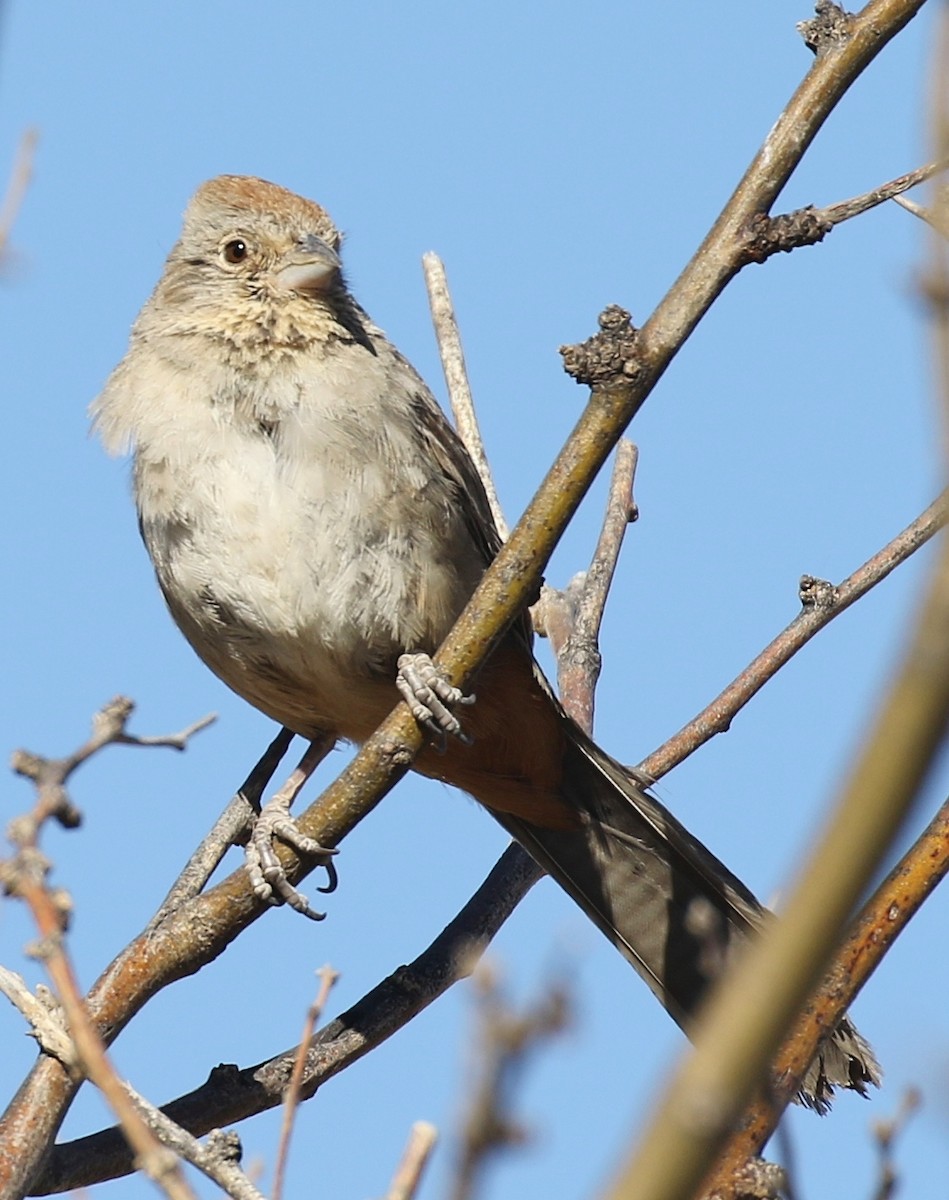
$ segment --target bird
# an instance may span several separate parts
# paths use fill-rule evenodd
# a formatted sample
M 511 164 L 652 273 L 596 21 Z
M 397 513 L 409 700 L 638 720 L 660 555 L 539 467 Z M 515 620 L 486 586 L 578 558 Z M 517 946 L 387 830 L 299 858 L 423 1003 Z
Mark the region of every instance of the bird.
M 642 780 L 599 748 L 565 713 L 533 657 L 528 617 L 516 620 L 479 673 L 474 704 L 445 683 L 430 660 L 501 546 L 479 473 L 427 385 L 352 296 L 343 268 L 340 233 L 323 207 L 276 184 L 250 176 L 222 175 L 203 184 L 191 199 L 159 280 L 132 327 L 128 349 L 91 408 L 94 425 L 110 453 L 133 453 L 133 489 L 142 536 L 172 618 L 203 662 L 239 696 L 316 747 L 367 740 L 402 697 L 434 733 L 414 760 L 414 770 L 457 787 L 483 805 L 573 899 L 628 960 L 686 1034 L 707 992 L 731 959 L 771 918 L 749 889 L 648 791 Z M 869 1046 L 847 1015 L 823 1039 L 798 1095 L 802 1102 L 824 1113 L 837 1085 L 863 1094 L 881 1075 Z

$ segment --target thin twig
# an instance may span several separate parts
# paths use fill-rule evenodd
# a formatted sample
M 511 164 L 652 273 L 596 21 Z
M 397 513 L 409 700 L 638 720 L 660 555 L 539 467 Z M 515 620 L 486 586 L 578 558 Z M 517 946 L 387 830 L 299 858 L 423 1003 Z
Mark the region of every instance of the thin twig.
M 640 763 L 638 769 L 648 778 L 659 779 L 717 734 L 726 732 L 737 714 L 797 651 L 832 620 L 860 598 L 942 529 L 949 520 L 949 492 L 945 492 L 888 544 L 836 587 L 805 577 L 802 581 L 803 610 L 707 707 Z
M 941 159 L 911 171 L 856 197 L 814 210 L 819 218 L 835 225 L 861 214 L 889 200 L 901 198 L 902 193 L 949 169 L 949 160 Z
M 114 744 L 144 747 L 162 747 L 171 748 L 181 751 L 185 750 L 190 739 L 193 735 L 208 727 L 216 721 L 218 714 L 210 713 L 196 721 L 180 732 L 166 735 L 138 736 L 122 732 L 113 739 Z
M 127 1084 L 125 1088 L 146 1124 L 165 1147 L 193 1166 L 208 1178 L 219 1185 L 231 1200 L 264 1200 L 264 1196 L 240 1167 L 241 1149 L 240 1138 L 232 1131 L 212 1130 L 204 1145 L 169 1119 L 166 1115 Z
M 32 829 L 21 828 L 19 823 L 11 836 L 18 842 L 27 842 L 37 837 L 40 825 L 51 817 L 67 828 L 74 828 L 81 822 L 81 815 L 69 799 L 64 787 L 75 770 L 108 744 L 121 744 L 139 746 L 170 746 L 182 750 L 188 739 L 216 719 L 211 715 L 203 718 L 181 733 L 151 738 L 139 738 L 127 733 L 126 726 L 134 709 L 134 702 L 127 697 L 117 696 L 93 716 L 91 737 L 74 752 L 62 758 L 46 758 L 24 750 L 16 750 L 11 757 L 11 768 L 18 774 L 31 780 L 36 787 L 38 800 L 31 817 L 36 823 Z
M 39 985 L 36 995 L 30 991 L 23 977 L 5 967 L 0 966 L 0 990 L 25 1018 L 30 1027 L 30 1035 L 34 1037 L 45 1053 L 52 1055 L 72 1074 L 79 1072 L 79 1062 L 75 1045 L 64 1024 L 62 1008 L 45 985 Z
M 428 252 L 423 257 L 423 268 L 432 317 L 451 406 L 457 430 L 481 478 L 495 523 L 502 540 L 506 540 L 509 532 L 497 495 L 486 454 L 468 379 L 461 340 L 443 262 L 434 252 Z
M 471 1200 L 490 1158 L 502 1150 L 525 1143 L 528 1132 L 511 1114 L 513 1085 L 527 1064 L 529 1056 L 553 1036 L 562 1032 L 569 1021 L 569 1007 L 566 994 L 561 988 L 551 987 L 522 1014 L 515 1013 L 504 999 L 493 972 L 482 965 L 475 978 L 479 985 L 479 1010 L 481 1030 L 477 1045 L 478 1077 L 469 1102 L 460 1140 L 458 1165 L 451 1191 L 452 1200 Z
M 307 1012 L 299 1046 L 294 1062 L 284 1101 L 271 1200 L 281 1200 L 295 1114 L 300 1101 L 300 1093 L 309 1045 L 324 1009 L 331 990 L 340 975 L 327 964 L 316 972 L 320 982 L 317 997 Z
M 35 128 L 28 128 L 21 137 L 5 195 L 0 206 L 0 258 L 6 252 L 12 229 L 32 178 L 35 153 L 39 135 Z
M 639 450 L 630 442 L 623 438 L 617 447 L 602 527 L 590 565 L 581 577 L 575 577 L 564 593 L 546 589 L 541 602 L 543 613 L 542 619 L 557 660 L 559 693 L 564 706 L 576 722 L 588 733 L 593 730 L 595 691 L 601 668 L 599 635 L 606 603 L 626 531 L 636 514 L 632 491 Z
M 949 160 L 941 159 L 899 177 L 856 197 L 824 207 L 809 206 L 790 212 L 772 216 L 764 212 L 755 213 L 746 225 L 744 251 L 747 261 L 762 263 L 775 254 L 818 243 L 837 225 L 889 200 L 898 198 L 902 192 L 949 168 Z
M 921 205 L 906 196 L 898 196 L 893 198 L 895 202 L 913 215 L 927 223 L 944 238 L 949 237 L 949 222 L 944 211 L 945 205 L 939 205 L 932 207 Z
M 897 1188 L 899 1177 L 893 1157 L 895 1143 L 921 1104 L 921 1094 L 916 1088 L 910 1088 L 905 1092 L 896 1115 L 888 1120 L 876 1120 L 873 1125 L 874 1139 L 879 1153 L 879 1179 L 873 1200 L 891 1200 Z
M 308 1100 L 323 1084 L 387 1040 L 458 981 L 470 975 L 475 963 L 525 894 L 544 874 L 521 847 L 512 843 L 464 908 L 413 962 L 398 969 L 345 1012 L 317 1031 L 310 1041 L 299 1095 Z M 299 1050 L 296 1046 L 254 1066 L 217 1068 L 204 1085 L 162 1107 L 172 1121 L 199 1136 L 218 1126 L 229 1125 L 282 1104 Z M 34 1190 L 42 1192 L 72 1190 L 128 1173 L 133 1168 L 127 1147 L 119 1131 L 108 1129 L 53 1148 Z
M 413 1124 L 408 1141 L 389 1188 L 386 1194 L 385 1200 L 412 1200 L 415 1196 L 425 1169 L 438 1138 L 438 1132 L 435 1126 L 427 1122 L 419 1121 Z
M 112 704 L 96 715 L 92 737 L 67 759 L 51 760 L 20 754 L 16 769 L 34 780 L 37 798 L 34 810 L 11 823 L 10 835 L 17 849 L 14 856 L 2 864 L 3 890 L 23 900 L 29 908 L 41 937 L 33 952 L 44 964 L 63 1012 L 75 1055 L 66 1068 L 75 1083 L 77 1066 L 101 1091 L 121 1124 L 123 1134 L 132 1150 L 136 1167 L 150 1177 L 171 1200 L 191 1200 L 193 1195 L 182 1174 L 175 1155 L 163 1147 L 140 1116 L 106 1054 L 104 1043 L 84 1004 L 63 938 L 72 904 L 62 891 L 50 889 L 47 883 L 50 864 L 39 849 L 39 835 L 49 818 L 60 819 L 72 810 L 65 797 L 65 782 L 74 769 L 99 749 L 121 737 L 131 705 L 127 702 Z
M 206 836 L 195 850 L 148 925 L 147 930 L 155 928 L 184 903 L 200 893 L 230 847 L 246 840 L 246 836 L 255 812 L 259 812 L 262 795 L 295 735 L 285 727 L 275 737 Z
M 211 1136 L 208 1146 L 204 1146 L 133 1089 L 125 1081 L 122 1086 L 147 1126 L 162 1145 L 190 1163 L 224 1188 L 234 1200 L 263 1200 L 261 1193 L 252 1185 L 237 1165 L 240 1157 L 240 1143 L 235 1134 Z M 31 993 L 21 978 L 0 966 L 0 989 L 19 1009 L 31 1026 L 31 1031 L 47 1053 L 52 1053 L 71 1070 L 78 1067 L 79 1059 L 75 1044 L 66 1026 L 62 1007 L 51 1002 L 51 997 L 38 998 Z

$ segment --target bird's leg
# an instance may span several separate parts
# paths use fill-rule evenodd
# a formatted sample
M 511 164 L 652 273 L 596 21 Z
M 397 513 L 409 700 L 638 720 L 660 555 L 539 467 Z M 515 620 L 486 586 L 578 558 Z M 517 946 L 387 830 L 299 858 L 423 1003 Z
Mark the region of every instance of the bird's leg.
M 475 702 L 475 695 L 467 696 L 447 681 L 436 667 L 427 653 L 409 653 L 399 656 L 396 686 L 417 721 L 432 734 L 438 747 L 444 749 L 447 735 L 456 738 L 465 744 L 470 744 L 471 740 L 452 711 L 454 705 L 469 705 Z
M 290 814 L 290 806 L 318 765 L 335 744 L 335 738 L 329 735 L 312 740 L 299 763 L 286 782 L 261 809 L 246 848 L 246 863 L 253 891 L 258 898 L 273 903 L 285 902 L 298 911 L 314 920 L 321 920 L 325 915 L 310 908 L 307 898 L 290 882 L 274 848 L 274 839 L 278 838 L 304 858 L 320 858 L 329 878 L 327 885 L 317 889 L 325 894 L 336 889 L 337 877 L 331 856 L 337 852 L 322 846 L 318 841 L 303 834 Z

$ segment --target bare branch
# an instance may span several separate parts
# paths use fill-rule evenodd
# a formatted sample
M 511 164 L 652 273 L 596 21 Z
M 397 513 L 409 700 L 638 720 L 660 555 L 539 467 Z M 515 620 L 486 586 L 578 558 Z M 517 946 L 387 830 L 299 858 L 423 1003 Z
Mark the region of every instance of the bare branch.
M 219 1185 L 232 1200 L 264 1200 L 263 1196 L 240 1167 L 241 1145 L 239 1137 L 231 1131 L 212 1130 L 204 1146 L 170 1119 L 127 1084 L 124 1084 L 129 1096 L 147 1125 L 164 1146 L 189 1163 Z
M 703 1191 L 727 1195 L 735 1170 L 764 1146 L 812 1059 L 824 1030 L 836 1024 L 899 936 L 949 870 L 949 801 L 945 802 L 925 830 L 868 900 L 839 950 L 821 988 L 813 996 L 774 1060 L 768 1092 L 748 1109 L 705 1182 Z
M 755 214 L 748 225 L 745 252 L 749 262 L 762 263 L 776 253 L 786 252 L 819 242 L 837 225 L 892 199 L 898 199 L 904 191 L 914 187 L 949 168 L 949 161 L 942 159 L 909 172 L 856 197 L 824 207 L 809 206 L 788 213 L 771 216 L 765 213 Z
M 0 206 L 0 258 L 6 252 L 13 226 L 32 178 L 35 153 L 39 135 L 35 128 L 28 128 L 21 137 L 6 193 Z
M 32 842 L 37 837 L 39 826 L 49 818 L 55 819 L 66 828 L 75 828 L 81 822 L 81 815 L 68 798 L 64 787 L 75 770 L 104 747 L 111 744 L 151 746 L 172 746 L 177 749 L 183 749 L 189 737 L 211 723 L 216 718 L 212 715 L 203 718 L 179 734 L 148 738 L 138 738 L 127 733 L 126 725 L 134 709 L 134 701 L 118 695 L 93 716 L 91 737 L 71 754 L 60 759 L 48 759 L 24 750 L 16 750 L 11 757 L 12 770 L 35 783 L 38 802 L 31 818 L 21 818 L 12 829 L 11 839 L 20 844 Z M 24 819 L 34 822 L 29 828 L 23 825 Z
M 831 225 L 835 225 L 860 214 L 889 200 L 901 198 L 902 193 L 949 169 L 949 161 L 943 159 L 923 166 L 898 177 L 863 194 L 815 211 L 822 219 L 826 219 Z
M 44 1052 L 53 1056 L 71 1073 L 80 1079 L 79 1062 L 75 1045 L 66 1028 L 61 1007 L 46 986 L 41 984 L 34 996 L 21 976 L 0 965 L 0 990 L 20 1012 L 31 1027 L 31 1036 L 35 1037 Z
M 944 541 L 930 578 L 924 602 L 894 678 L 870 727 L 823 835 L 798 876 L 782 919 L 737 962 L 708 1000 L 695 1030 L 695 1048 L 675 1073 L 634 1155 L 625 1167 L 612 1197 L 636 1196 L 640 1200 L 664 1200 L 693 1191 L 714 1162 L 738 1116 L 764 1075 L 782 1036 L 830 962 L 844 925 L 901 825 L 945 736 L 949 713 L 949 542 Z
M 915 216 L 928 224 L 943 237 L 949 237 L 949 221 L 945 220 L 944 205 L 938 205 L 932 208 L 921 205 L 905 196 L 898 196 L 893 198 L 894 202 Z
M 75 767 L 104 745 L 120 737 L 132 705 L 127 701 L 107 706 L 94 720 L 92 738 L 74 754 L 62 760 L 47 760 L 32 756 L 19 755 L 17 769 L 34 780 L 38 799 L 32 812 L 11 823 L 10 835 L 17 849 L 14 857 L 0 864 L 0 877 L 5 891 L 22 899 L 30 909 L 41 939 L 32 952 L 43 962 L 53 984 L 72 1044 L 63 1066 L 74 1087 L 84 1075 L 99 1088 L 118 1119 L 137 1166 L 158 1185 L 171 1200 L 191 1200 L 192 1194 L 181 1173 L 176 1157 L 160 1144 L 132 1104 L 106 1053 L 104 1044 L 85 1006 L 65 944 L 64 936 L 72 904 L 64 892 L 51 890 L 46 883 L 51 864 L 39 851 L 38 838 L 45 822 L 52 815 L 62 821 L 69 812 L 64 783 Z
M 267 748 L 207 835 L 196 849 L 149 924 L 148 929 L 155 928 L 184 903 L 200 893 L 229 848 L 245 841 L 255 811 L 260 812 L 262 795 L 294 737 L 290 730 L 282 729 Z
M 423 267 L 431 312 L 451 406 L 457 430 L 481 478 L 495 523 L 502 540 L 506 540 L 509 532 L 493 481 L 469 384 L 461 340 L 443 262 L 435 253 L 429 252 L 423 255 Z
M 115 744 L 144 747 L 165 747 L 183 751 L 187 746 L 188 742 L 193 735 L 208 727 L 216 721 L 217 716 L 214 712 L 204 716 L 178 733 L 153 736 L 135 736 L 123 732 L 117 735 L 113 740 Z
M 491 969 L 482 966 L 475 977 L 479 986 L 479 1010 L 481 1030 L 477 1051 L 478 1076 L 463 1126 L 458 1166 L 451 1193 L 453 1200 L 471 1200 L 489 1159 L 499 1151 L 526 1142 L 527 1132 L 510 1113 L 512 1084 L 523 1069 L 529 1056 L 551 1037 L 563 1031 L 569 1020 L 567 997 L 562 988 L 552 987 L 521 1015 L 514 1012 L 504 999 Z
M 740 674 L 723 692 L 676 734 L 641 762 L 638 769 L 649 778 L 659 779 L 713 737 L 728 730 L 735 716 L 779 670 L 822 628 L 871 589 L 944 527 L 949 519 L 949 492 L 945 492 L 895 538 L 839 585 L 833 586 L 804 575 L 801 582 L 802 612 Z
M 589 568 L 583 575 L 572 580 L 565 593 L 546 589 L 541 601 L 543 623 L 552 643 L 558 666 L 558 689 L 564 706 L 580 727 L 590 734 L 593 726 L 595 690 L 600 671 L 599 634 L 606 603 L 626 530 L 638 514 L 632 499 L 632 491 L 639 450 L 630 442 L 623 438 L 618 444 L 602 528 Z
M 438 1135 L 436 1127 L 428 1122 L 419 1121 L 413 1124 L 409 1139 L 386 1196 L 384 1200 L 414 1200 L 423 1173 L 436 1143 Z
M 893 1158 L 894 1145 L 921 1104 L 921 1094 L 915 1089 L 911 1088 L 906 1091 L 895 1116 L 888 1120 L 879 1120 L 874 1122 L 873 1131 L 879 1154 L 879 1181 L 873 1200 L 890 1200 L 895 1193 L 899 1178 Z
M 271 1200 L 281 1200 L 295 1113 L 300 1101 L 300 1093 L 307 1056 L 307 1049 L 326 1004 L 331 990 L 340 976 L 327 964 L 316 973 L 320 981 L 319 990 L 315 1001 L 308 1009 L 300 1042 L 287 1088 L 283 1108 L 283 1118 L 281 1126 Z
M 544 873 L 520 847 L 512 843 L 469 902 L 421 955 L 409 965 L 400 967 L 347 1011 L 316 1032 L 309 1045 L 299 1096 L 308 1100 L 324 1083 L 389 1038 L 459 980 L 469 975 L 476 961 L 527 891 Z M 253 1067 L 218 1067 L 203 1086 L 162 1108 L 173 1121 L 198 1136 L 215 1127 L 228 1125 L 281 1104 L 298 1054 L 297 1046 Z M 120 1132 L 112 1128 L 54 1148 L 33 1190 L 41 1193 L 79 1188 L 130 1172 L 132 1161 Z

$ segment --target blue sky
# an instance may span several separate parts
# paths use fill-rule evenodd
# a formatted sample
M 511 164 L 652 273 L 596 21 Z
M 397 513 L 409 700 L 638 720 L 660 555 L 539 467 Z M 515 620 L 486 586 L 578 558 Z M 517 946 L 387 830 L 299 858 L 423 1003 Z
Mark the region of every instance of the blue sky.
M 195 659 L 166 615 L 136 531 L 124 464 L 110 461 L 88 433 L 86 408 L 123 352 L 130 324 L 156 279 L 191 191 L 217 172 L 257 173 L 322 202 L 346 232 L 346 269 L 358 298 L 442 395 L 419 261 L 432 248 L 446 260 L 486 440 L 507 515 L 516 517 L 572 426 L 585 395 L 561 372 L 557 346 L 587 337 L 606 303 L 621 302 L 641 323 L 690 255 L 810 62 L 793 25 L 811 14 L 805 3 L 686 5 L 369 3 L 333 6 L 296 0 L 120 4 L 11 2 L 0 33 L 0 175 L 27 124 L 41 131 L 35 172 L 0 288 L 6 385 L 3 485 L 3 745 L 62 754 L 84 737 L 91 712 L 118 691 L 137 699 L 137 732 L 176 730 L 210 709 L 221 718 L 185 755 L 111 749 L 74 781 L 87 822 L 78 834 L 51 830 L 45 843 L 78 908 L 70 943 L 85 984 L 139 928 L 272 731 L 266 720 L 227 692 Z M 641 521 L 631 530 L 604 627 L 597 738 L 624 762 L 642 758 L 717 693 L 794 614 L 800 574 L 842 579 L 907 524 L 938 492 L 940 439 L 918 283 L 924 247 L 919 223 L 891 204 L 837 229 L 822 245 L 745 270 L 704 320 L 636 420 Z M 283 910 L 262 919 L 222 960 L 156 998 L 114 1045 L 117 1068 L 157 1102 L 198 1085 L 217 1062 L 251 1063 L 295 1042 L 324 961 L 343 973 L 329 1007 L 332 1016 L 425 946 L 474 889 L 504 846 L 502 830 L 463 796 L 411 778 L 342 846 L 340 888 L 318 928 Z M 832 625 L 713 743 L 661 783 L 660 797 L 765 899 L 777 896 L 812 839 L 896 656 L 923 579 L 924 553 Z M 541 883 L 506 926 L 491 955 L 514 997 L 526 1001 L 558 969 L 573 977 L 575 1025 L 532 1069 L 519 1099 L 534 1140 L 490 1173 L 485 1194 L 497 1200 L 534 1195 L 591 1196 L 616 1165 L 684 1041 L 644 987 L 552 883 Z M 877 1169 L 868 1124 L 895 1111 L 908 1084 L 921 1086 L 925 1103 L 899 1148 L 916 1200 L 944 1195 L 949 1097 L 948 969 L 941 953 L 947 899 L 938 892 L 885 962 L 854 1010 L 887 1070 L 886 1089 L 869 1103 L 845 1097 L 828 1121 L 796 1112 L 788 1123 L 802 1196 L 869 1195 Z M 382 1194 L 413 1119 L 434 1120 L 444 1137 L 422 1196 L 443 1195 L 472 1051 L 473 994 L 461 985 L 383 1048 L 330 1084 L 300 1114 L 286 1195 L 361 1196 Z M 916 166 L 926 158 L 924 108 L 929 24 L 925 13 L 878 60 L 833 115 L 779 205 L 837 202 Z M 604 493 L 599 484 L 559 548 L 547 576 L 560 585 L 589 558 Z M 0 1006 L 4 1100 L 33 1059 L 18 1016 Z M 0 960 L 39 979 L 21 952 L 32 931 L 15 904 L 0 908 Z M 246 1157 L 273 1166 L 278 1121 L 270 1114 L 242 1127 Z M 65 1133 L 86 1133 L 108 1118 L 91 1092 L 70 1113 Z M 946 794 L 949 771 L 943 761 L 916 814 L 919 826 Z M 29 802 L 27 789 L 11 780 L 3 796 L 5 818 Z M 103 1198 L 145 1196 L 145 1183 L 103 1185 Z

